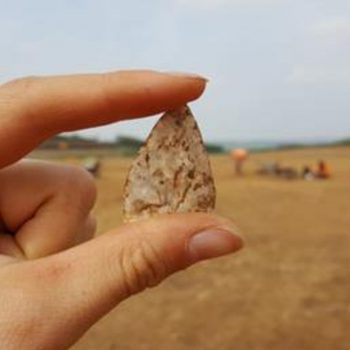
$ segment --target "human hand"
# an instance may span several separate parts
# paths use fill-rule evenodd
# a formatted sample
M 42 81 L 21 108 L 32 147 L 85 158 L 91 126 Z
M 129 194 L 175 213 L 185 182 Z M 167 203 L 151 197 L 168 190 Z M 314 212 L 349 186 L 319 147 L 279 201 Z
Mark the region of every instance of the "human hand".
M 243 243 L 233 234 L 231 221 L 210 214 L 186 214 L 162 215 L 152 219 L 124 225 L 91 241 L 96 223 L 90 213 L 95 200 L 96 192 L 93 181 L 85 171 L 79 168 L 36 161 L 18 161 L 42 141 L 60 132 L 105 124 L 120 120 L 150 115 L 175 108 L 199 97 L 205 88 L 205 80 L 199 77 L 183 76 L 146 71 L 130 71 L 107 74 L 70 76 L 45 78 L 28 78 L 11 82 L 0 86 L 0 326 L 0 339 L 1 349 L 68 349 L 90 326 L 124 299 L 148 287 L 155 286 L 167 276 L 202 260 L 237 251 Z

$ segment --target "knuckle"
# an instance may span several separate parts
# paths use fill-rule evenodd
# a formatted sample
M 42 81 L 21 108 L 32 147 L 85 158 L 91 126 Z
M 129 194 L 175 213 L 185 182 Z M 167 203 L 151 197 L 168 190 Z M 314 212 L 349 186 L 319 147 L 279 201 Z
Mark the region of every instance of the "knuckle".
M 20 116 L 24 115 L 23 110 L 27 110 L 25 102 L 27 99 L 28 95 L 31 95 L 32 91 L 35 90 L 34 87 L 37 86 L 37 82 L 40 78 L 34 77 L 27 77 L 15 79 L 0 85 L 0 106 L 8 111 L 13 112 L 16 116 Z
M 81 230 L 76 237 L 75 244 L 80 244 L 93 238 L 96 232 L 97 226 L 97 221 L 95 217 L 94 217 L 90 214 L 83 225 Z
M 12 80 L 2 85 L 3 88 L 8 88 L 6 89 L 14 90 L 18 93 L 23 93 L 37 86 L 38 81 L 42 79 L 37 76 L 27 76 L 25 77 L 24 77 Z
M 113 86 L 115 83 L 115 79 L 113 75 L 108 73 L 104 73 L 100 75 L 101 82 L 100 86 L 101 86 L 101 98 L 103 105 L 104 109 L 108 110 L 113 110 L 116 104 L 115 94 L 114 91 Z
M 0 101 L 0 105 L 11 111 L 16 117 L 15 119 L 19 125 L 18 126 L 36 133 L 40 130 L 43 132 L 40 118 L 37 117 L 36 110 L 39 98 L 43 95 L 43 86 L 42 82 L 44 78 L 35 76 L 26 76 L 28 77 L 19 78 L 8 82 L 0 86 L 1 90 Z M 44 132 L 48 132 L 50 128 L 48 126 Z
M 120 261 L 120 266 L 125 292 L 127 295 L 131 295 L 141 291 L 147 288 L 156 286 L 165 278 L 168 273 L 168 269 L 164 260 L 148 240 L 142 240 L 129 245 L 128 248 L 123 249 L 119 257 Z
M 93 237 L 96 231 L 97 227 L 97 220 L 95 216 L 89 215 L 89 216 L 87 220 L 86 234 L 86 238 L 89 239 Z
M 93 178 L 87 171 L 80 167 L 76 166 L 66 166 L 64 170 L 65 174 L 61 182 L 61 186 L 63 187 L 63 193 L 68 194 L 70 200 L 73 199 L 70 204 L 76 203 L 80 207 L 88 211 L 92 208 L 95 202 L 97 194 L 96 186 Z

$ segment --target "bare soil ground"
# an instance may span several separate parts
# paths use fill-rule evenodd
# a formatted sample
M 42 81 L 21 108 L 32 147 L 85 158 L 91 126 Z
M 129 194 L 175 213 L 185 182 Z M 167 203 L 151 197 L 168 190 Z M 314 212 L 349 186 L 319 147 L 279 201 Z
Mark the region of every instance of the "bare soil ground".
M 134 297 L 121 305 L 92 328 L 73 349 L 78 350 L 110 350 L 114 349 L 131 350 L 152 350 L 156 349 L 179 350 L 199 349 L 204 350 L 255 350 L 350 349 L 350 148 L 328 148 L 255 154 L 248 160 L 246 177 L 238 178 L 232 175 L 232 165 L 225 156 L 212 157 L 212 162 L 218 193 L 217 212 L 234 219 L 244 234 L 246 244 L 245 249 L 238 254 L 203 263 L 170 278 L 155 289 Z M 118 225 L 121 221 L 122 187 L 131 159 L 107 157 L 103 161 L 102 176 L 97 181 L 99 195 L 96 210 L 99 220 L 99 234 Z M 291 181 L 256 175 L 254 171 L 260 162 L 279 159 L 283 164 L 300 167 L 305 164 L 315 164 L 318 159 L 325 159 L 330 163 L 334 176 L 331 180 L 310 182 L 299 180 Z M 66 161 L 76 163 L 76 159 L 71 158 Z

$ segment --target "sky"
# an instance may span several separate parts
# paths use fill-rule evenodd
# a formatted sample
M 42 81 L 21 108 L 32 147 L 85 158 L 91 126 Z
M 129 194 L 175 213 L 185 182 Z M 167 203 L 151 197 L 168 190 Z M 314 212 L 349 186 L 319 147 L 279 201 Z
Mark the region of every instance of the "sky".
M 205 139 L 211 141 L 266 140 L 334 139 L 350 136 L 350 0 L 127 0 L 63 0 L 59 1 L 35 0 L 0 0 L 0 83 L 22 76 L 99 72 L 121 69 L 153 69 L 165 71 L 178 71 L 198 73 L 209 78 L 207 89 L 202 98 L 191 104 Z M 106 127 L 85 130 L 81 134 L 111 140 L 118 135 L 145 137 L 155 122 L 155 117 L 144 120 L 123 122 Z

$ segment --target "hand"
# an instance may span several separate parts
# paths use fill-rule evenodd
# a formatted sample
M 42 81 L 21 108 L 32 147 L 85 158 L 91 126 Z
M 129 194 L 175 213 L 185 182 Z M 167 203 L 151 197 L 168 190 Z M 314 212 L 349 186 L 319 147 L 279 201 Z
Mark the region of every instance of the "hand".
M 45 78 L 27 78 L 0 85 L 0 200 L 0 339 L 1 349 L 66 349 L 76 341 L 90 326 L 124 299 L 148 287 L 155 286 L 167 276 L 202 260 L 226 254 L 238 250 L 243 242 L 232 233 L 231 222 L 213 215 L 195 214 L 167 215 L 122 226 L 93 240 L 89 240 L 93 235 L 96 223 L 90 213 L 95 200 L 96 192 L 93 181 L 85 171 L 78 168 L 35 161 L 18 161 L 43 140 L 61 132 L 105 124 L 120 120 L 150 115 L 174 108 L 200 97 L 205 87 L 205 81 L 199 77 L 182 76 L 146 71 L 130 71 L 109 74 L 69 76 Z

